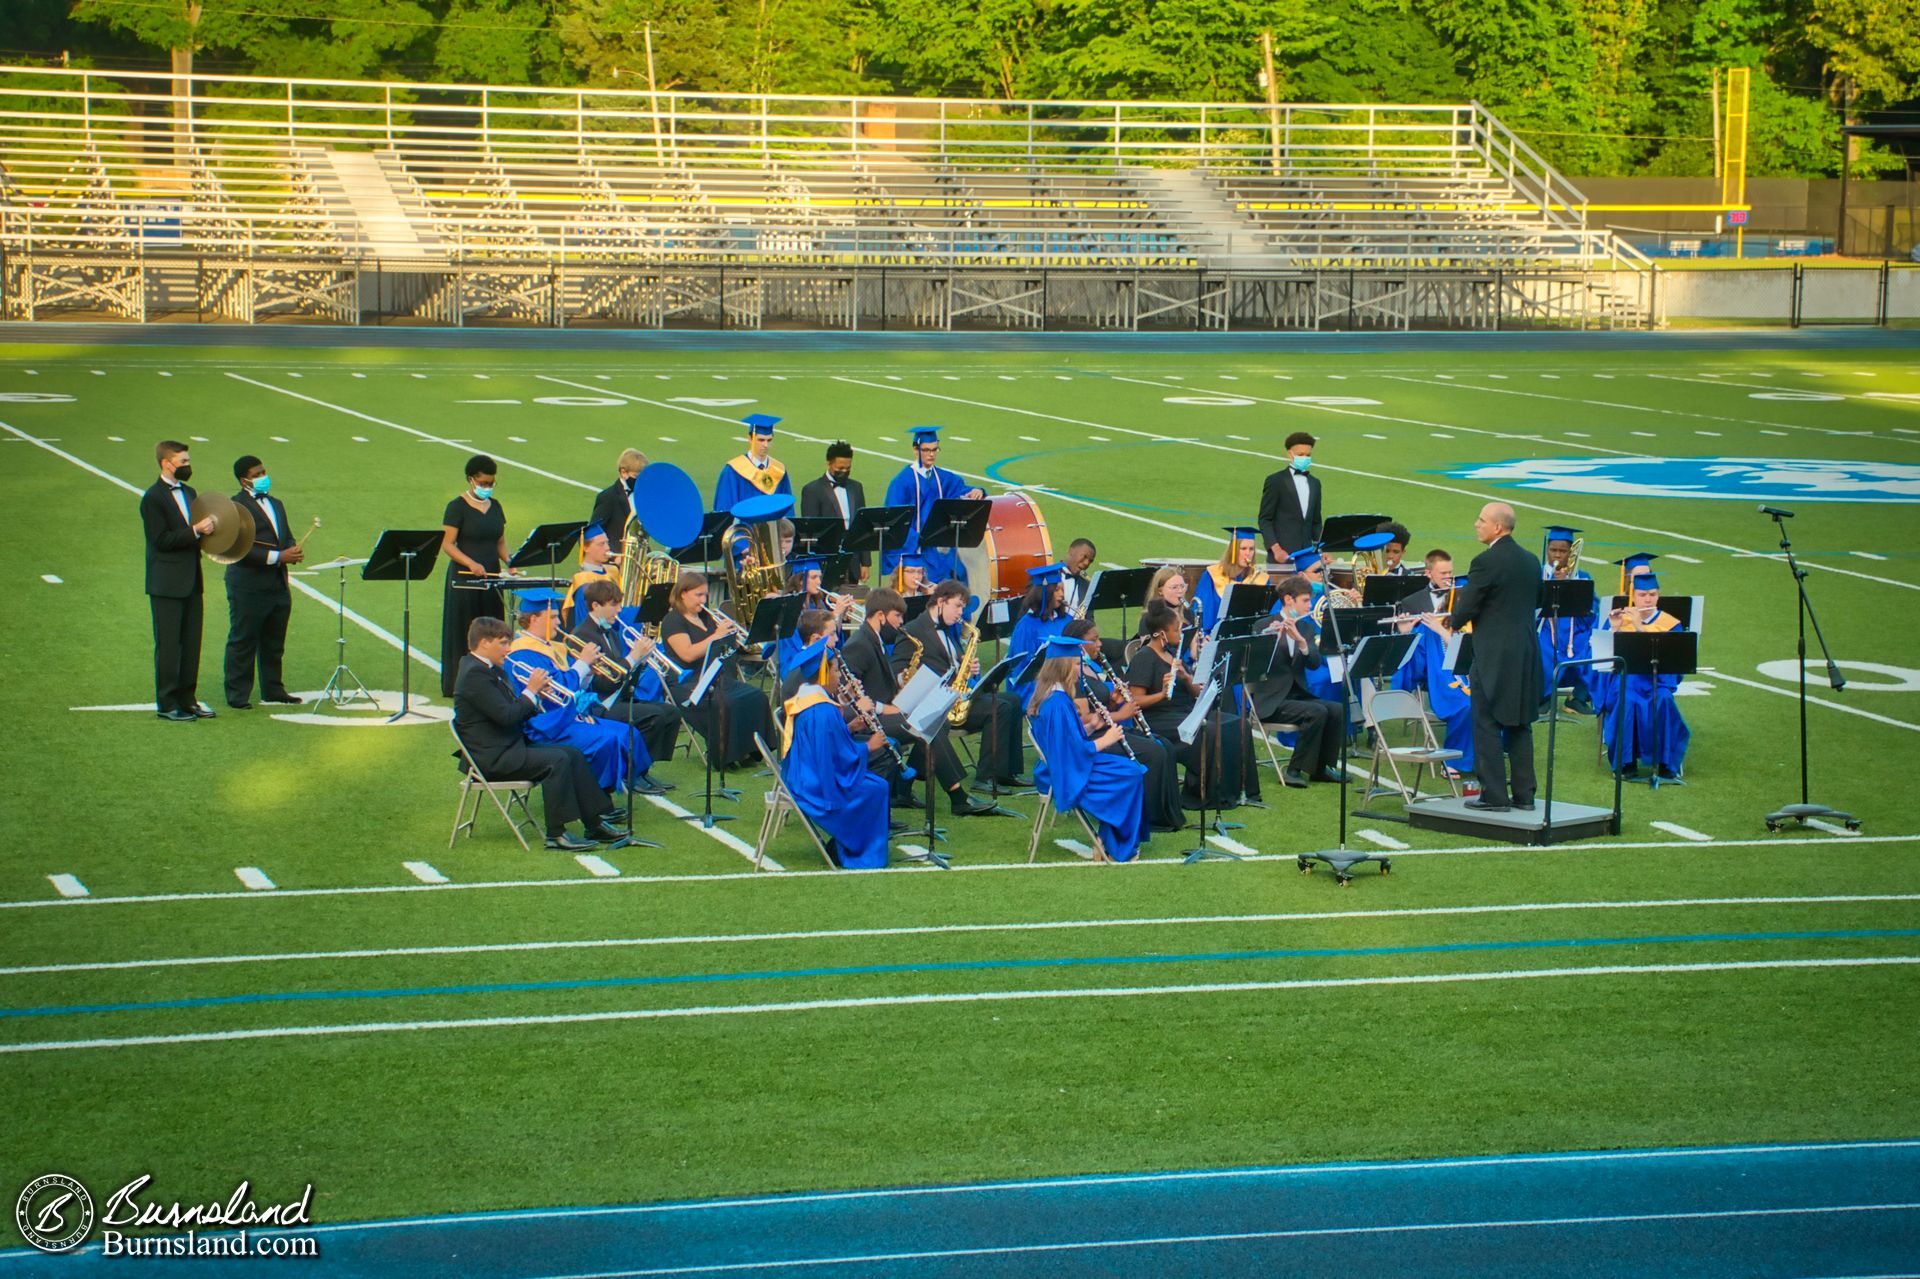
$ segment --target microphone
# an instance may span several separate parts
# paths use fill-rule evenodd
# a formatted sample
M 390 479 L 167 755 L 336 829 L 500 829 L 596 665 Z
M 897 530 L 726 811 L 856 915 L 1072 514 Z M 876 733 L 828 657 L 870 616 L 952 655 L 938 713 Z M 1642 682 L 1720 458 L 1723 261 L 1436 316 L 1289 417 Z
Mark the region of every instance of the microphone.
M 1766 505 L 1759 505 L 1758 511 L 1776 519 L 1793 518 L 1795 513 Z

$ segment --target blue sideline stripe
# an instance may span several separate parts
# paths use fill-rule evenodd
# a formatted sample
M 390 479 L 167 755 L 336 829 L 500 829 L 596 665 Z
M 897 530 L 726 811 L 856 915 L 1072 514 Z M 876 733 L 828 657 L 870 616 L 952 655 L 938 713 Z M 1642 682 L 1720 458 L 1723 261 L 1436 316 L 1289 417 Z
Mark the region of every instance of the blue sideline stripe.
M 734 972 L 620 977 L 443 986 L 255 993 L 132 1003 L 50 1006 L 0 1010 L 0 1019 L 199 1008 L 261 1003 L 536 992 L 852 976 L 1156 964 L 1234 962 L 1282 959 L 1368 957 L 1639 945 L 1901 938 L 1920 936 L 1920 929 L 1862 929 L 1522 940 L 1350 948 L 1307 948 L 1150 955 L 998 959 Z

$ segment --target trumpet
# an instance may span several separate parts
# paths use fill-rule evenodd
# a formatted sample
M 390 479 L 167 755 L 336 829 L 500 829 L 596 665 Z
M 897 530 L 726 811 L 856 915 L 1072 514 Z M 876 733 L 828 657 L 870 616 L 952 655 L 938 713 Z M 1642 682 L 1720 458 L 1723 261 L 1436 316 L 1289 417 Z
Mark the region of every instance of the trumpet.
M 747 633 L 746 628 L 725 612 L 716 607 L 708 606 L 702 606 L 701 612 L 706 615 L 710 622 L 717 626 L 718 622 L 724 622 L 730 625 L 740 641 L 744 642 Z
M 602 652 L 591 665 L 591 669 L 597 674 L 611 681 L 618 682 L 624 680 L 629 673 L 628 667 L 610 654 Z M 570 659 L 576 661 L 580 659 L 587 645 L 568 632 L 561 630 L 556 632 L 553 642 L 558 643 Z
M 853 600 L 849 595 L 826 592 L 825 599 L 830 610 L 839 608 L 841 601 L 846 601 L 847 605 L 843 620 L 847 624 L 856 628 L 864 624 L 866 613 L 866 609 L 863 602 Z
M 573 707 L 573 698 L 550 680 L 547 684 L 543 685 L 537 696 L 555 707 Z M 510 666 L 519 677 L 524 685 L 531 675 L 541 669 L 524 662 L 515 663 L 510 656 L 503 664 Z
M 684 679 L 687 671 L 667 654 L 662 644 L 655 640 L 644 659 L 664 684 L 675 684 Z M 631 646 L 643 639 L 651 639 L 642 628 L 635 627 L 616 617 L 616 622 L 626 643 Z

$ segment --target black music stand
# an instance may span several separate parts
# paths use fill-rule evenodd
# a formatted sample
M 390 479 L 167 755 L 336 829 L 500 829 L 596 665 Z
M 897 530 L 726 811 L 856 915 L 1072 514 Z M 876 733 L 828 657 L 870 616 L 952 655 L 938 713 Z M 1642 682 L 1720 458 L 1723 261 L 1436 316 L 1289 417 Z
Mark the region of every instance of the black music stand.
M 985 499 L 943 498 L 933 504 L 920 528 L 919 548 L 951 548 L 957 557 L 961 549 L 979 546 L 984 540 L 991 511 L 991 502 Z
M 1091 584 L 1087 615 L 1106 609 L 1128 609 L 1144 598 L 1156 570 L 1148 566 L 1123 569 L 1104 569 L 1096 573 Z
M 1390 858 L 1377 853 L 1349 850 L 1346 845 L 1351 704 L 1357 680 L 1371 679 L 1394 672 L 1405 661 L 1417 638 L 1413 634 L 1374 634 L 1360 638 L 1351 652 L 1344 654 L 1342 713 L 1342 731 L 1339 756 L 1338 842 L 1336 849 L 1298 855 L 1297 865 L 1302 874 L 1310 871 L 1312 862 L 1321 861 L 1333 869 L 1338 884 L 1344 886 L 1350 882 L 1352 865 L 1367 861 L 1379 861 L 1382 875 L 1391 870 Z
M 1392 517 L 1382 514 L 1345 514 L 1328 517 L 1323 522 L 1320 543 L 1321 549 L 1326 552 L 1353 551 L 1355 538 L 1378 530 L 1384 525 L 1392 522 Z M 1294 551 L 1302 548 L 1286 548 Z
M 1230 638 L 1216 638 L 1214 662 L 1195 705 L 1206 702 L 1205 717 L 1195 733 L 1199 747 L 1200 809 L 1193 828 L 1200 832 L 1197 845 L 1183 851 L 1183 863 L 1190 864 L 1207 859 L 1241 861 L 1241 855 L 1208 845 L 1208 831 L 1224 838 L 1228 830 L 1243 828 L 1242 824 L 1225 822 L 1217 812 L 1211 824 L 1207 819 L 1210 795 L 1220 772 L 1222 702 L 1227 688 L 1226 675 L 1235 651 L 1250 646 L 1253 636 L 1237 636 Z
M 911 622 L 927 611 L 932 599 L 931 594 L 918 594 L 904 597 L 903 602 L 903 625 Z
M 1593 581 L 1584 578 L 1544 579 L 1539 594 L 1539 620 L 1553 624 L 1550 633 L 1558 648 L 1558 625 L 1562 620 L 1568 623 L 1566 646 L 1571 647 L 1574 627 L 1581 618 L 1592 618 L 1596 600 Z M 1550 707 L 1550 718 L 1559 718 L 1560 673 L 1556 673 L 1552 684 L 1544 691 L 1543 704 Z M 1575 704 L 1582 700 L 1576 691 Z M 1569 652 L 1563 655 L 1570 659 L 1574 655 Z
M 735 521 L 729 512 L 713 511 L 703 514 L 700 531 L 692 542 L 669 552 L 676 562 L 709 564 L 730 551 L 725 545 L 725 535 L 733 526 Z
M 999 742 L 1000 730 L 1001 701 L 998 695 L 1001 687 L 1013 673 L 1013 669 L 1021 659 L 1016 655 L 1006 657 L 984 671 L 979 680 L 970 687 L 968 698 L 975 701 L 982 696 L 990 697 L 989 708 L 989 729 L 995 742 Z M 1037 794 L 1034 787 L 1001 790 L 997 774 L 990 774 L 986 791 L 996 804 L 1002 795 L 1019 796 Z M 1021 817 L 1025 815 L 1002 809 L 1010 816 Z M 1001 760 L 1003 766 L 1010 765 L 1011 761 Z M 1008 775 L 1018 777 L 1017 769 Z
M 1549 720 L 1546 776 L 1543 796 L 1543 822 L 1540 842 L 1551 845 L 1553 825 L 1553 797 L 1555 770 L 1555 746 L 1559 716 L 1554 716 Z M 1569 670 L 1586 670 L 1605 666 L 1611 669 L 1618 681 L 1622 674 L 1621 659 L 1617 656 L 1564 660 L 1556 663 L 1553 679 L 1557 688 L 1562 675 Z M 1608 834 L 1619 835 L 1622 830 L 1622 791 L 1624 779 L 1619 770 L 1614 770 L 1614 794 L 1612 814 Z M 1616 740 L 1624 727 L 1625 696 L 1617 696 L 1614 712 Z
M 797 628 L 798 620 L 806 605 L 806 597 L 797 591 L 764 596 L 756 607 L 745 643 L 747 647 L 756 648 L 793 634 Z
M 1660 675 L 1688 675 L 1696 672 L 1699 634 L 1687 631 L 1673 630 L 1665 632 L 1635 631 L 1614 631 L 1613 637 L 1616 672 L 1621 678 L 1616 693 L 1615 743 L 1623 743 L 1626 697 L 1625 676 L 1647 675 L 1657 682 Z M 1655 762 L 1653 772 L 1648 779 L 1651 789 L 1663 784 L 1685 784 L 1679 777 L 1661 778 L 1658 773 L 1656 740 L 1648 749 Z M 1608 762 L 1618 778 L 1623 772 L 1622 764 L 1617 764 L 1610 753 Z M 1627 760 L 1624 765 L 1633 765 L 1637 761 Z
M 1830 653 L 1806 590 L 1806 571 L 1799 566 L 1794 556 L 1784 520 L 1791 514 L 1763 506 L 1759 509 L 1773 519 L 1779 532 L 1781 552 L 1795 580 L 1798 599 L 1798 631 L 1797 646 L 1800 749 L 1801 801 L 1797 804 L 1789 804 L 1767 815 L 1766 824 L 1770 833 L 1789 820 L 1805 825 L 1810 819 L 1828 817 L 1842 821 L 1848 830 L 1860 830 L 1860 821 L 1849 813 L 1810 802 L 1808 783 L 1806 645 L 1806 632 L 1810 622 L 1826 663 L 1829 685 L 1835 692 L 1842 691 L 1846 682 Z
M 916 507 L 904 505 L 892 506 L 868 506 L 853 514 L 851 525 L 842 536 L 841 551 L 850 553 L 876 552 L 876 584 L 880 565 L 884 559 L 885 547 L 889 542 L 903 543 L 910 535 Z
M 788 560 L 815 559 L 823 561 L 823 582 L 827 580 L 824 571 L 826 559 L 838 554 L 848 529 L 838 517 L 828 516 L 804 517 L 790 517 L 794 530 L 794 549 Z
M 1367 577 L 1362 589 L 1362 602 L 1364 606 L 1393 608 L 1410 596 L 1427 587 L 1428 579 L 1423 575 L 1398 575 L 1372 574 Z
M 740 792 L 725 786 L 726 725 L 729 710 L 724 689 L 725 671 L 716 669 L 730 659 L 729 649 L 738 643 L 738 632 L 731 632 L 726 637 L 717 639 L 709 646 L 700 677 L 706 684 L 696 683 L 684 705 L 695 708 L 712 700 L 714 704 L 713 733 L 702 753 L 705 765 L 704 806 L 700 814 L 687 813 L 683 819 L 699 823 L 704 828 L 711 829 L 716 823 L 735 819 L 733 814 L 714 814 L 712 807 L 715 796 L 732 801 L 740 799 Z M 715 786 L 713 757 L 716 752 L 721 754 L 719 786 Z M 715 649 L 721 650 L 721 656 L 715 657 Z M 711 670 L 712 679 L 706 678 Z
M 411 710 L 410 695 L 411 652 L 410 643 L 410 581 L 424 579 L 432 570 L 442 542 L 443 532 L 436 530 L 388 530 L 382 533 L 362 570 L 362 580 L 373 581 L 401 580 L 403 584 L 403 627 L 401 649 L 403 675 L 400 708 L 385 721 L 392 724 L 412 714 L 427 719 L 431 717 Z
M 563 521 L 538 525 L 530 531 L 520 547 L 509 557 L 507 568 L 522 569 L 545 561 L 549 578 L 557 578 L 557 562 L 570 554 L 579 543 L 587 521 Z

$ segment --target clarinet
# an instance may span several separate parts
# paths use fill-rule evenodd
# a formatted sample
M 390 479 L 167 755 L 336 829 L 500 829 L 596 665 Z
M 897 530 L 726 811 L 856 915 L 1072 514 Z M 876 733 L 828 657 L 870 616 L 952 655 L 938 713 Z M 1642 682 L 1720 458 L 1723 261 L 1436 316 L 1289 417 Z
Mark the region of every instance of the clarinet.
M 1119 729 L 1119 725 L 1101 699 L 1094 695 L 1094 690 L 1089 686 L 1087 690 L 1089 702 L 1098 713 L 1108 730 Z M 1137 763 L 1137 758 L 1124 729 L 1120 729 L 1119 741 L 1129 758 Z M 1087 683 L 1083 672 L 1082 677 L 1083 687 Z
M 862 682 L 853 672 L 843 659 L 840 666 L 843 693 L 851 694 L 839 699 L 842 705 L 854 707 L 857 721 L 868 725 L 870 731 L 883 731 L 878 720 L 877 710 L 871 714 L 858 711 L 857 702 L 861 700 L 871 701 Z M 885 738 L 888 750 L 894 757 L 904 780 L 912 780 L 917 774 L 898 745 L 890 736 Z

